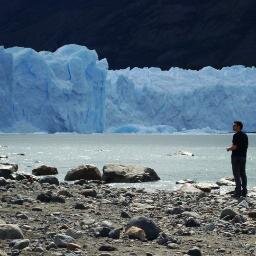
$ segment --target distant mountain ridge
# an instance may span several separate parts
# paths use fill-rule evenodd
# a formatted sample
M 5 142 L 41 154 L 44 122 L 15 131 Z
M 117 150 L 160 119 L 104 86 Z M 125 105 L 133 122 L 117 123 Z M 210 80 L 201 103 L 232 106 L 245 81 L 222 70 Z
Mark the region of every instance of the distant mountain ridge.
M 148 67 L 153 66 L 168 69 L 175 66 L 188 69 L 198 69 L 208 65 L 217 68 L 239 64 L 247 66 L 256 66 L 256 0 L 227 0 L 223 1 L 211 0 L 140 0 L 136 1 L 126 0 L 64 0 L 58 1 L 46 0 L 42 1 L 26 0 L 2 0 L 0 11 L 0 44 L 6 47 L 17 46 L 29 47 L 39 50 L 48 50 L 53 51 L 66 44 L 73 43 L 84 45 L 91 49 L 95 49 L 101 58 L 107 57 L 111 69 L 131 67 Z

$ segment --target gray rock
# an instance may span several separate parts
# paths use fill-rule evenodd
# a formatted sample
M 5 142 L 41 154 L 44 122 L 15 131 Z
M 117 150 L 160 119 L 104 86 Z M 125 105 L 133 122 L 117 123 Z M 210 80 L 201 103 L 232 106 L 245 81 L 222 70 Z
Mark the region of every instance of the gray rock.
M 76 209 L 78 209 L 83 210 L 88 208 L 82 203 L 76 203 L 74 207 Z
M 191 217 L 190 217 L 186 219 L 185 222 L 185 226 L 188 227 L 199 227 L 201 225 L 199 220 L 195 218 Z
M 115 239 L 119 239 L 120 237 L 121 230 L 119 229 L 114 229 L 110 231 L 108 235 L 109 238 Z
M 152 240 L 157 238 L 160 232 L 160 228 L 150 219 L 146 217 L 142 216 L 138 216 L 140 217 L 135 217 L 130 220 L 127 224 L 125 230 L 127 230 L 131 227 L 134 226 L 142 229 L 145 233 L 148 240 Z
M 58 192 L 57 194 L 61 196 L 68 197 L 73 197 L 73 195 L 67 190 L 63 189 L 59 191 Z
M 233 178 L 225 177 L 226 178 L 222 178 L 216 182 L 217 185 L 222 186 L 235 186 L 235 183 Z
M 37 196 L 37 200 L 41 201 L 42 202 L 48 203 L 52 202 L 61 203 L 65 203 L 65 199 L 61 196 L 56 195 L 54 194 L 50 191 L 49 191 L 45 193 L 41 193 Z
M 180 240 L 179 240 L 175 238 L 170 236 L 163 232 L 161 232 L 157 239 L 157 243 L 160 245 L 167 245 L 169 243 L 173 243 L 180 244 Z
M 248 212 L 248 216 L 253 219 L 256 219 L 256 210 L 250 210 L 252 211 Z
M 224 208 L 226 209 L 222 210 L 220 217 L 222 219 L 228 220 L 232 220 L 237 214 L 235 211 L 229 208 Z
M 112 231 L 112 228 L 108 227 L 100 226 L 101 227 L 97 227 L 93 229 L 93 233 L 95 237 L 108 237 L 110 232 Z
M 75 241 L 76 240 L 72 237 L 67 235 L 62 234 L 58 234 L 54 236 L 54 242 L 56 246 L 60 248 L 63 248 L 68 247 L 66 246 L 70 243 L 74 243 Z
M 179 192 L 186 193 L 200 193 L 203 192 L 199 189 L 195 187 L 193 186 L 195 185 L 188 183 L 186 183 L 180 187 L 177 191 Z
M 176 214 L 180 214 L 184 212 L 184 209 L 181 207 L 176 207 L 172 208 L 168 208 L 166 211 L 167 214 L 176 215 Z
M 167 246 L 168 249 L 178 249 L 179 247 L 179 245 L 175 243 L 168 243 Z
M 1 163 L 0 166 L 0 177 L 3 177 L 7 179 L 13 179 L 13 178 L 12 174 L 16 172 L 17 172 L 18 169 L 18 165 L 17 164 Z
M 182 184 L 182 185 L 186 183 L 191 183 L 191 184 L 196 182 L 190 179 L 184 179 L 186 180 L 182 180 L 176 181 L 176 184 Z
M 156 181 L 161 179 L 159 177 L 153 169 L 147 167 L 132 165 L 124 165 L 112 164 L 108 164 L 103 167 L 103 173 L 102 180 L 108 183 L 112 183 L 125 182 L 129 183 L 132 182 L 143 182 Z
M 58 174 L 58 172 L 57 168 L 43 165 L 41 166 L 40 166 L 32 170 L 32 174 L 36 176 L 54 175 Z
M 235 223 L 244 223 L 246 221 L 244 217 L 241 215 L 236 215 L 232 220 L 233 225 Z
M 30 218 L 25 214 L 23 213 L 18 213 L 16 216 L 16 218 L 21 219 L 25 219 L 23 220 L 27 219 L 26 220 Z
M 70 181 L 81 180 L 81 179 L 86 180 L 101 180 L 101 174 L 99 170 L 96 166 L 92 165 L 81 165 L 76 168 L 72 169 L 66 173 L 65 179 L 66 181 Z
M 53 184 L 58 186 L 59 185 L 59 181 L 57 177 L 51 176 L 46 176 L 42 178 L 40 178 L 39 183 L 43 184 L 44 183 Z
M 216 227 L 217 226 L 213 223 L 209 223 L 211 224 L 206 225 L 205 230 L 208 231 L 213 231 Z
M 0 188 L 2 186 L 6 186 L 8 183 L 4 177 L 0 177 Z
M 14 244 L 13 249 L 16 249 L 21 250 L 29 246 L 30 240 L 28 239 L 23 239 L 21 240 L 15 240 Z
M 215 189 L 219 189 L 219 186 L 217 184 L 207 183 L 198 183 L 194 185 L 194 186 L 204 192 L 208 192 L 207 193 L 211 192 L 211 190 Z
M 7 224 L 0 224 L 0 240 L 15 239 L 23 239 L 24 237 L 24 236 L 21 230 L 17 225 Z
M 185 211 L 181 214 L 183 218 L 184 217 L 190 217 L 198 219 L 200 219 L 200 215 L 197 213 L 195 212 Z
M 38 246 L 34 248 L 33 251 L 36 252 L 41 253 L 45 252 L 45 250 L 42 246 Z
M 201 251 L 198 247 L 194 247 L 190 249 L 187 253 L 188 255 L 195 256 L 201 256 L 202 255 Z
M 83 190 L 81 194 L 87 197 L 89 196 L 92 197 L 96 197 L 97 195 L 97 193 L 95 189 L 87 189 Z

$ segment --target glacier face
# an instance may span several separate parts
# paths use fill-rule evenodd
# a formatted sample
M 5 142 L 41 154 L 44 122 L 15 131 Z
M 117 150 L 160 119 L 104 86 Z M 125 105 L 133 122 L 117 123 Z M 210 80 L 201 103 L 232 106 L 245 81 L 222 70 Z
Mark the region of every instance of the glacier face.
M 68 45 L 60 48 L 55 52 L 37 52 L 31 49 L 16 47 L 5 49 L 0 47 L 0 88 L 1 116 L 0 131 L 5 132 L 97 132 L 104 132 L 104 109 L 107 68 L 106 62 L 98 60 L 96 52 L 89 50 L 85 47 L 74 45 Z
M 220 71 L 210 67 L 206 67 L 198 71 L 173 68 L 167 71 L 162 71 L 157 68 L 146 68 L 142 69 L 136 68 L 108 72 L 108 79 L 110 87 L 107 91 L 106 108 L 106 129 L 112 132 L 168 132 L 190 130 L 202 130 L 206 132 L 225 131 L 230 131 L 233 120 L 240 120 L 244 121 L 246 130 L 255 131 L 256 125 L 256 68 L 246 68 L 242 66 L 223 67 Z
M 37 52 L 31 49 L 16 47 L 5 49 L 0 46 L 0 132 L 70 132 L 89 133 L 93 132 L 162 133 L 184 132 L 188 130 L 209 132 L 224 131 L 229 131 L 233 121 L 238 119 L 244 121 L 246 130 L 255 131 L 256 123 L 256 69 L 239 66 L 226 67 L 219 70 L 210 67 L 206 67 L 198 71 L 173 68 L 167 71 L 163 71 L 157 68 L 139 68 L 119 70 L 108 70 L 108 65 L 105 59 L 99 61 L 96 52 L 79 45 L 66 45 L 54 52 Z

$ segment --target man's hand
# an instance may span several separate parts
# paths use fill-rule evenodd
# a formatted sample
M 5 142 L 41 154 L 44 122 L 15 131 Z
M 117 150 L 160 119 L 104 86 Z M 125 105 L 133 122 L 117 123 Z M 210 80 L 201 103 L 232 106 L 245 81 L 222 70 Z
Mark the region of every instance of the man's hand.
M 228 151 L 233 151 L 237 149 L 237 146 L 235 145 L 233 145 L 225 149 Z

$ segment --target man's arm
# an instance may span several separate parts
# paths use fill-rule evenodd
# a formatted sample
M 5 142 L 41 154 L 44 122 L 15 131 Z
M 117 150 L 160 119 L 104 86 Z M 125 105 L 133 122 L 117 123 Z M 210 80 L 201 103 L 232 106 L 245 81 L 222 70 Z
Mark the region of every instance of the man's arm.
M 237 149 L 237 145 L 232 144 L 230 147 L 226 148 L 227 151 L 233 151 Z

